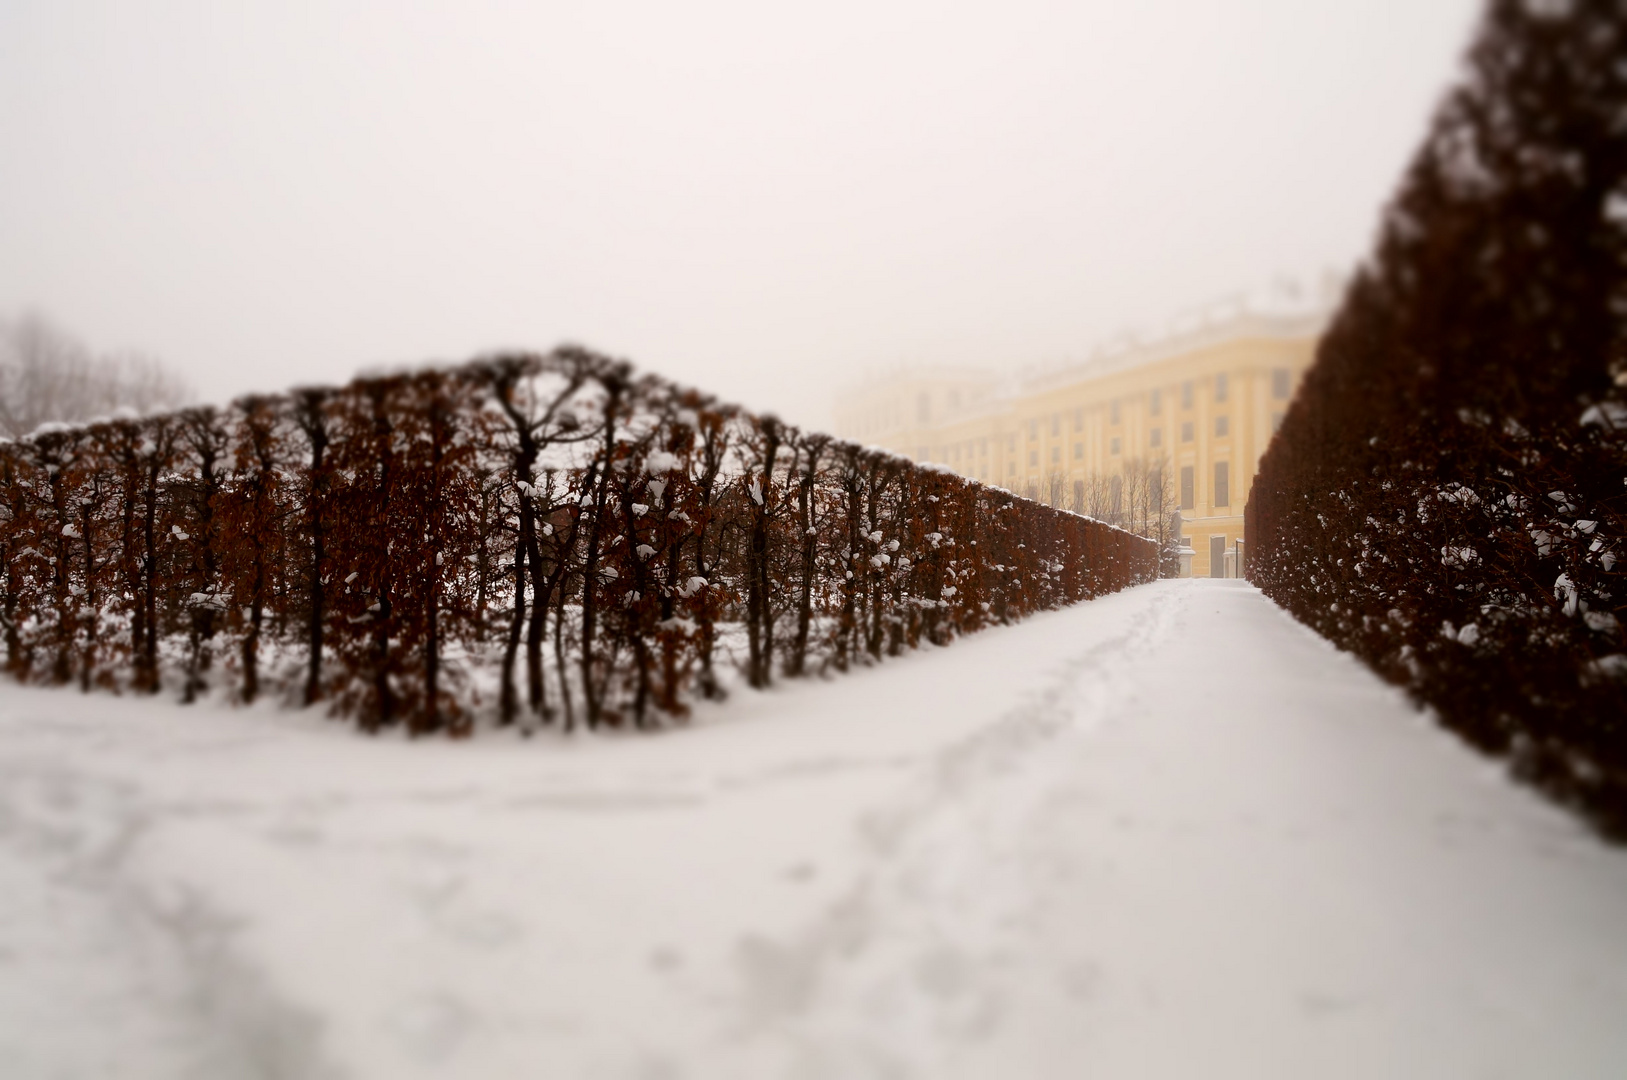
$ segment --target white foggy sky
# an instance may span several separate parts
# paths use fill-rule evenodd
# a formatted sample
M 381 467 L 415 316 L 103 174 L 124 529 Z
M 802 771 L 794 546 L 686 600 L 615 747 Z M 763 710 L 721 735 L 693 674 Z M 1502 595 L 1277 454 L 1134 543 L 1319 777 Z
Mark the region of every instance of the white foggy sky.
M 341 381 L 359 368 L 575 340 L 794 420 L 826 425 L 836 386 L 902 361 L 1011 367 L 1083 354 L 1099 340 L 1225 293 L 1357 260 L 1460 57 L 1480 7 L 1476 0 L 1262 0 L 1107 3 L 572 3 L 0 2 L 0 317 L 39 308 L 97 347 L 149 350 L 188 375 L 206 400 L 303 381 Z

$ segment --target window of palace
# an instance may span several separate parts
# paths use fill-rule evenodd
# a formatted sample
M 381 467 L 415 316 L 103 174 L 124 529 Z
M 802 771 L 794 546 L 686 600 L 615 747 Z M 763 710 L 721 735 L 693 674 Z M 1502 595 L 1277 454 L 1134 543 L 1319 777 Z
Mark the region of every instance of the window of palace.
M 1182 408 L 1190 408 L 1193 406 L 1194 394 L 1194 382 L 1191 380 L 1185 380 L 1181 386 L 1181 404 Z
M 1218 373 L 1214 379 L 1214 400 L 1218 402 L 1222 402 L 1227 400 L 1228 388 L 1228 376 L 1224 373 Z
M 1215 422 L 1214 433 L 1216 437 L 1223 437 L 1228 435 L 1229 431 L 1229 416 L 1222 415 L 1215 418 Z
M 1180 474 L 1180 509 L 1189 510 L 1195 508 L 1195 497 L 1194 468 L 1190 466 L 1182 466 Z
M 1225 462 L 1219 462 L 1214 465 L 1214 491 L 1213 506 L 1218 507 L 1229 507 L 1229 464 Z
M 1058 446 L 1053 446 L 1051 450 L 1051 462 L 1054 464 L 1059 464 L 1061 459 L 1061 448 Z
M 1161 413 L 1161 390 L 1157 389 L 1153 389 L 1149 395 L 1149 413 L 1155 415 Z
M 1181 425 L 1181 442 L 1192 442 L 1194 438 L 1194 425 L 1192 421 L 1184 421 Z
M 1061 426 L 1061 415 L 1059 414 L 1052 414 L 1051 419 L 1050 432 L 1052 437 L 1059 437 Z
M 1290 371 L 1286 368 L 1277 368 L 1272 371 L 1271 383 L 1273 399 L 1284 400 L 1288 398 L 1290 386 Z
M 1119 437 L 1113 437 L 1110 441 L 1110 454 L 1117 455 L 1121 453 L 1121 441 Z
M 1039 423 L 1037 419 L 1029 420 L 1028 429 L 1028 437 L 1030 441 L 1037 440 L 1038 437 Z
M 1081 442 L 1075 442 L 1073 445 L 1073 456 L 1076 460 L 1084 458 L 1084 444 Z
M 1116 400 L 1110 403 L 1110 423 L 1116 425 L 1121 422 L 1120 407 L 1120 403 Z
M 1161 446 L 1161 428 L 1154 427 L 1150 430 L 1149 437 L 1149 444 L 1154 447 Z
M 1281 412 L 1274 412 L 1271 417 L 1271 429 L 1273 433 L 1277 432 L 1280 428 L 1284 419 L 1284 414 Z
M 1038 451 L 1032 449 L 1029 453 L 1029 463 L 1030 467 L 1037 467 L 1039 458 Z
M 1082 431 L 1084 426 L 1084 408 L 1075 408 L 1073 426 L 1075 431 Z

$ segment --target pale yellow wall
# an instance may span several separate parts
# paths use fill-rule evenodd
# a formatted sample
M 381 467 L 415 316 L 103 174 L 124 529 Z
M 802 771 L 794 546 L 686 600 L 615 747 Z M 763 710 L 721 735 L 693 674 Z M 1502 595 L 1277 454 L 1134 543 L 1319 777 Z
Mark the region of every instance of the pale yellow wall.
M 838 434 L 918 458 L 943 463 L 966 475 L 1022 493 L 1031 485 L 1043 494 L 1048 472 L 1060 472 L 1071 495 L 1073 480 L 1117 473 L 1127 460 L 1168 454 L 1178 499 L 1183 467 L 1193 469 L 1193 506 L 1182 509 L 1183 531 L 1194 549 L 1193 575 L 1210 573 L 1210 536 L 1223 535 L 1228 549 L 1243 536 L 1243 507 L 1258 464 L 1280 416 L 1313 358 L 1319 320 L 1248 317 L 1174 341 L 1158 343 L 1110 359 L 1026 379 L 996 396 L 985 373 L 902 373 L 845 397 L 838 409 Z M 942 402 L 959 386 L 964 406 L 935 423 L 919 424 L 914 406 L 920 393 Z M 1228 464 L 1229 505 L 1215 506 L 1215 464 Z M 858 429 L 865 410 L 872 416 L 895 416 L 899 422 Z M 1287 371 L 1287 397 L 1276 396 L 1273 371 Z M 1221 375 L 1227 384 L 1224 400 L 1216 399 Z M 1183 403 L 1183 385 L 1191 384 L 1190 406 Z M 1217 434 L 1216 420 L 1225 417 L 1227 433 Z M 1184 424 L 1191 424 L 1191 440 L 1182 439 Z
M 919 447 L 931 445 L 930 440 L 946 425 L 990 408 L 998 380 L 988 372 L 962 369 L 929 369 L 893 373 L 841 394 L 836 411 L 836 433 L 841 437 L 915 456 Z

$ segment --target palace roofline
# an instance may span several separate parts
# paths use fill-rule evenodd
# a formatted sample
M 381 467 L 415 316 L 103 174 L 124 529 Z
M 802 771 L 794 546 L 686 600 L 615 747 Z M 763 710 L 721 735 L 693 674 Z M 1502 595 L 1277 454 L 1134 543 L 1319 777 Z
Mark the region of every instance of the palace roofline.
M 1326 328 L 1332 313 L 1331 309 L 1291 312 L 1262 312 L 1239 307 L 1229 318 L 1193 324 L 1177 322 L 1173 331 L 1156 338 L 1145 338 L 1131 332 L 1096 347 L 1085 360 L 1069 360 L 1025 367 L 1014 377 L 1009 391 L 1014 397 L 1079 382 L 1092 380 L 1228 342 L 1260 337 L 1287 339 L 1318 336 Z

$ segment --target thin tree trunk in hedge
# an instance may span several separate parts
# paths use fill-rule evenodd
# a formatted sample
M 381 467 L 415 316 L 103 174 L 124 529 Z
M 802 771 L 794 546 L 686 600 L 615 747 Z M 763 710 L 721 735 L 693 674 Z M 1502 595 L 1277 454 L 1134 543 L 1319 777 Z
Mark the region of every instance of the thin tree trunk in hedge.
M 570 516 L 570 526 L 561 536 L 558 525 L 548 521 L 554 564 L 546 577 L 536 583 L 534 601 L 537 613 L 533 623 L 537 653 L 537 667 L 545 679 L 541 656 L 541 648 L 547 636 L 547 612 L 551 605 L 557 608 L 554 623 L 554 641 L 555 667 L 567 731 L 573 726 L 572 705 L 563 650 L 563 628 L 571 563 L 570 556 L 575 547 L 580 519 L 580 513 L 571 513 L 568 506 L 560 505 L 548 517 L 553 518 L 562 510 Z M 552 723 L 555 715 L 544 694 L 539 694 L 544 722 Z M 551 477 L 547 490 L 549 501 L 553 505 L 554 489 Z
M 801 554 L 797 608 L 797 627 L 787 673 L 796 678 L 805 674 L 807 651 L 812 619 L 812 599 L 815 578 L 818 536 L 813 524 L 813 502 L 816 479 L 826 440 L 819 436 L 808 436 L 803 454 L 804 465 L 798 488 L 798 524 Z
M 889 562 L 886 567 L 878 572 L 889 610 L 887 630 L 887 655 L 896 656 L 901 654 L 907 621 L 913 614 L 903 607 L 904 583 L 894 566 Z M 902 484 L 895 519 L 901 529 L 906 527 L 914 510 L 909 494 L 907 484 Z M 891 559 L 890 545 L 898 542 L 899 537 L 884 539 L 882 546 L 878 548 L 878 558 Z
M 374 694 L 372 723 L 375 729 L 391 724 L 395 720 L 396 698 L 390 683 L 391 663 L 390 632 L 394 610 L 392 599 L 393 575 L 390 557 L 390 545 L 386 545 L 376 581 L 376 612 L 372 622 L 373 632 L 372 666 Z M 395 480 L 395 464 L 392 446 L 394 430 L 385 407 L 385 388 L 381 386 L 369 387 L 373 403 L 375 445 L 379 448 L 378 477 L 371 526 L 376 536 L 386 536 L 392 508 L 392 490 Z
M 486 619 L 488 586 L 490 567 L 489 545 L 492 516 L 493 493 L 490 483 L 482 476 L 480 491 L 480 508 L 478 522 L 478 546 L 476 552 L 476 584 L 474 636 L 477 643 L 485 644 L 489 627 Z
M 630 639 L 633 648 L 634 678 L 633 720 L 635 728 L 644 729 L 648 722 L 648 707 L 652 695 L 650 674 L 653 663 L 649 646 L 648 610 L 659 590 L 646 557 L 639 551 L 640 539 L 638 529 L 640 517 L 632 508 L 635 501 L 633 491 L 637 481 L 624 479 L 618 483 L 617 504 L 628 552 L 623 564 L 631 570 L 633 592 L 629 594 L 621 636 Z
M 447 531 L 444 519 L 442 469 L 447 438 L 447 416 L 444 403 L 437 397 L 431 404 L 430 427 L 431 451 L 429 485 L 428 534 L 431 539 L 429 546 L 427 595 L 425 603 L 426 632 L 425 647 L 425 715 L 422 728 L 430 733 L 440 730 L 443 725 L 439 689 L 440 655 L 440 582 L 443 560 L 440 540 Z
M 194 517 L 190 524 L 196 535 L 191 538 L 194 545 L 194 583 L 199 587 L 190 595 L 189 644 L 187 675 L 183 693 L 183 702 L 192 703 L 207 685 L 202 674 L 211 667 L 210 643 L 215 635 L 219 585 L 215 514 L 220 490 L 219 474 L 216 467 L 225 441 L 212 408 L 186 413 L 187 439 L 196 455 L 199 472 L 198 486 L 192 493 Z
M 583 690 L 585 721 L 590 729 L 597 727 L 601 719 L 603 704 L 595 677 L 595 640 L 597 628 L 601 541 L 612 467 L 616 460 L 616 418 L 626 384 L 617 374 L 607 373 L 599 377 L 606 395 L 602 408 L 602 441 L 599 459 L 589 466 L 584 484 L 584 492 L 591 492 L 591 515 L 586 530 L 586 547 L 583 555 L 580 675 Z
M 528 560 L 534 569 L 531 575 L 533 593 L 526 636 L 526 648 L 528 703 L 532 714 L 551 721 L 551 709 L 547 703 L 542 655 L 543 644 L 546 636 L 546 619 L 549 603 L 545 565 L 542 556 L 534 515 L 527 539 Z
M 678 653 L 679 646 L 676 633 L 670 629 L 663 636 L 661 661 L 662 683 L 659 706 L 664 711 L 673 715 L 683 715 L 686 711 L 679 698 Z M 681 586 L 681 557 L 685 538 L 680 534 L 667 548 L 666 575 L 660 591 L 660 622 L 669 628 L 676 617 L 676 595 Z
M 749 492 L 752 502 L 748 554 L 748 593 L 747 616 L 749 668 L 748 672 L 750 686 L 760 689 L 770 685 L 772 656 L 772 619 L 769 609 L 768 536 L 773 494 L 773 472 L 780 441 L 779 426 L 773 418 L 766 418 L 762 424 L 764 448 L 760 486 L 753 486 Z
M 425 717 L 420 729 L 425 732 L 436 732 L 442 727 L 439 690 L 439 635 L 438 572 L 432 567 L 425 615 L 426 621 L 425 662 Z
M 135 441 L 140 436 L 126 427 L 120 430 L 121 441 L 118 452 L 118 460 L 121 466 L 119 567 L 124 592 L 131 616 L 129 646 L 126 660 L 135 672 L 139 670 L 139 657 L 144 630 L 144 612 L 139 600 L 142 594 L 137 519 L 141 476 Z
M 307 670 L 303 702 L 308 706 L 321 699 L 325 609 L 325 514 L 328 486 L 325 459 L 329 436 L 325 405 L 328 395 L 325 391 L 310 390 L 298 392 L 296 418 L 310 445 L 310 456 L 306 513 L 311 535 L 311 567 L 308 581 Z
M 249 624 L 242 643 L 241 652 L 243 668 L 243 696 L 245 703 L 251 704 L 258 698 L 259 690 L 258 657 L 264 617 L 266 582 L 266 569 L 263 561 L 257 559 L 251 584 L 251 598 Z
M 564 730 L 568 733 L 574 729 L 575 724 L 574 703 L 570 688 L 564 645 L 564 631 L 568 581 L 562 581 L 557 594 L 557 607 L 554 623 L 554 649 L 563 715 Z
M 857 447 L 851 447 L 846 451 L 842 475 L 843 490 L 846 495 L 846 518 L 847 546 L 843 554 L 842 603 L 840 617 L 836 663 L 838 670 L 847 671 L 856 654 L 859 621 L 858 600 L 861 583 L 860 576 L 862 563 L 859 558 L 863 536 L 862 515 L 863 474 L 859 461 Z
M 867 649 L 873 661 L 879 661 L 882 656 L 885 577 L 878 567 L 870 566 L 871 572 L 867 578 L 869 607 Z M 881 461 L 877 460 L 870 470 L 866 516 L 872 530 L 880 533 L 877 523 L 881 520 L 880 505 L 891 476 Z M 872 559 L 880 553 L 879 543 L 872 540 L 865 550 L 875 547 Z
M 143 492 L 143 536 L 142 575 L 140 599 L 142 617 L 139 662 L 136 669 L 137 689 L 156 694 L 160 688 L 157 655 L 158 621 L 157 599 L 158 555 L 156 530 L 158 507 L 158 484 L 163 456 L 167 456 L 167 447 L 161 445 L 148 454 Z
M 65 501 L 65 461 L 59 443 L 46 458 L 51 512 L 49 534 L 51 538 L 52 560 L 52 580 L 56 619 L 51 680 L 57 684 L 66 684 L 71 676 L 71 654 L 73 634 L 73 617 L 70 606 L 69 581 L 69 542 L 64 525 L 69 519 Z
M 643 634 L 633 636 L 633 644 L 635 673 L 634 724 L 635 728 L 642 729 L 647 726 L 647 708 L 651 696 L 649 672 L 650 668 L 650 659 L 647 639 Z
M 96 575 L 97 567 L 93 534 L 94 530 L 93 508 L 101 504 L 101 480 L 94 476 L 90 481 L 92 489 L 91 496 L 80 501 L 80 527 L 85 575 L 83 610 L 90 613 L 86 618 L 86 638 L 80 669 L 81 691 L 88 692 L 91 688 L 98 636 L 98 593 L 96 587 Z
M 935 645 L 947 644 L 947 635 L 940 630 L 944 621 L 940 605 L 943 599 L 946 563 L 953 548 L 933 547 L 928 566 L 924 567 L 917 563 L 915 569 L 916 573 L 925 575 L 926 583 L 922 593 L 932 606 L 922 613 L 920 635 Z M 926 535 L 941 535 L 944 531 L 941 513 L 941 497 L 934 491 L 927 501 Z
M 534 505 L 531 490 L 532 475 L 540 449 L 536 436 L 537 425 L 523 414 L 516 398 L 519 382 L 526 372 L 520 365 L 504 364 L 497 368 L 493 384 L 497 401 L 510 423 L 515 442 L 512 453 L 510 480 L 516 490 L 519 510 L 513 560 L 513 608 L 503 656 L 500 679 L 499 722 L 503 725 L 512 724 L 518 712 L 518 696 L 514 675 L 526 613 L 527 561 L 535 547 Z M 538 663 L 528 650 L 528 683 L 533 684 L 539 676 Z M 533 578 L 542 571 L 533 558 L 529 572 Z
M 267 549 L 271 539 L 269 533 L 275 526 L 270 488 L 276 463 L 269 432 L 260 424 L 253 424 L 248 434 L 252 473 L 248 488 L 247 520 L 252 532 L 250 539 L 249 623 L 241 644 L 241 660 L 243 668 L 243 700 L 251 704 L 257 699 L 260 687 L 258 661 L 265 609 L 271 574 Z M 287 550 L 279 543 L 275 550 L 280 553 Z M 263 407 L 258 403 L 250 408 Z
M 6 670 L 16 677 L 22 677 L 22 644 L 17 622 L 22 593 L 20 559 L 11 531 L 7 530 L 0 548 L 6 582 L 3 603 L 0 612 L 4 622 L 6 650 Z M 20 489 L 17 485 L 18 478 L 10 456 L 0 457 L 0 486 L 9 498 L 9 524 L 15 526 L 22 518 Z
M 699 686 L 704 697 L 711 699 L 723 696 L 713 668 L 713 658 L 716 641 L 712 590 L 715 567 L 709 560 L 706 549 L 707 533 L 712 531 L 717 495 L 717 481 L 728 446 L 728 439 L 723 418 L 714 414 L 703 419 L 704 428 L 702 474 L 698 485 L 699 505 L 702 511 L 702 520 L 696 525 L 696 574 L 705 582 L 697 614 L 700 633 L 699 661 L 700 665 Z
M 587 527 L 584 557 L 580 671 L 584 698 L 585 720 L 590 729 L 597 727 L 601 718 L 601 703 L 594 677 L 594 644 L 597 627 L 600 539 L 611 464 L 615 454 L 615 412 L 619 399 L 620 384 L 606 386 L 608 394 L 604 412 L 602 460 L 589 468 L 587 486 L 592 492 L 591 518 Z
M 512 723 L 518 711 L 517 693 L 514 678 L 514 674 L 526 613 L 526 589 L 528 548 L 523 538 L 530 518 L 529 500 L 522 495 L 513 560 L 513 606 L 501 664 L 500 681 L 499 722 L 504 725 Z

